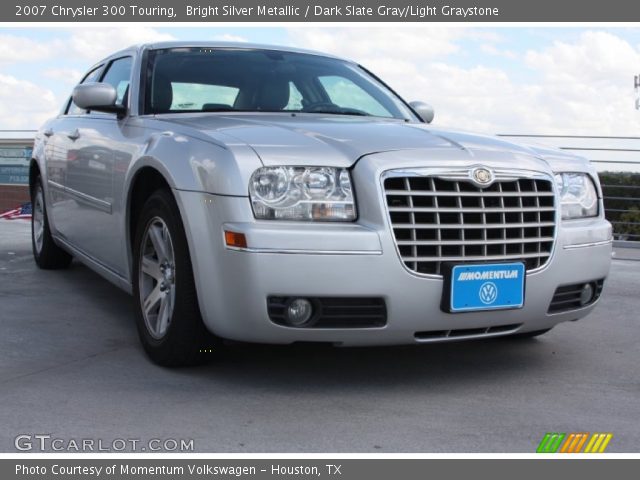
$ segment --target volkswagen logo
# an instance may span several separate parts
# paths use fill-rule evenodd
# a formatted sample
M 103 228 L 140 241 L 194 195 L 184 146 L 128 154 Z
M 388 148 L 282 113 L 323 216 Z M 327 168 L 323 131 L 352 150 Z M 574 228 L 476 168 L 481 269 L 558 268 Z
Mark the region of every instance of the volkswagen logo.
M 479 297 L 482 302 L 487 305 L 493 304 L 496 300 L 498 295 L 498 290 L 496 286 L 493 282 L 484 282 L 480 288 Z
M 487 186 L 492 183 L 494 179 L 494 175 L 492 171 L 487 168 L 483 167 L 476 167 L 470 172 L 472 180 L 478 185 L 482 187 Z

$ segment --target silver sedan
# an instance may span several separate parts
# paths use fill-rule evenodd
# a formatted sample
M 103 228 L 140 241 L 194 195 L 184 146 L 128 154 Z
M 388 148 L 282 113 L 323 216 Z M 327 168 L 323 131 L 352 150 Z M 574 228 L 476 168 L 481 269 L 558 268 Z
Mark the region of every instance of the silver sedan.
M 180 366 L 205 361 L 224 339 L 268 343 L 325 342 L 341 346 L 426 343 L 509 335 L 532 336 L 546 332 L 560 322 L 578 320 L 591 312 L 599 298 L 610 267 L 612 231 L 603 214 L 602 195 L 596 172 L 586 160 L 555 150 L 517 145 L 492 137 L 431 128 L 433 109 L 421 102 L 407 103 L 378 78 L 357 63 L 318 53 L 256 45 L 171 42 L 133 47 L 114 54 L 91 67 L 57 116 L 38 131 L 29 174 L 33 203 L 33 253 L 39 267 L 49 269 L 67 267 L 74 257 L 134 296 L 138 329 L 143 346 L 155 363 Z

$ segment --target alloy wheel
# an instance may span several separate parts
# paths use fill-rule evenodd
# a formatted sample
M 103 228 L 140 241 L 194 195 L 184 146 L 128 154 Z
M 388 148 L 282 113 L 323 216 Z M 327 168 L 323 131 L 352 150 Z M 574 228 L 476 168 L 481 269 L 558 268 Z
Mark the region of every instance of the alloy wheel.
M 173 244 L 169 230 L 165 222 L 159 217 L 153 217 L 147 225 L 142 240 L 140 252 L 138 269 L 139 273 L 139 292 L 141 307 L 146 327 L 150 335 L 157 340 L 163 338 L 169 328 L 175 304 L 175 284 L 176 276 Z
M 44 224 L 44 202 L 42 188 L 38 186 L 36 190 L 36 194 L 34 200 L 32 215 L 33 229 L 33 236 L 35 248 L 38 255 L 42 251 L 44 236 L 45 225 Z

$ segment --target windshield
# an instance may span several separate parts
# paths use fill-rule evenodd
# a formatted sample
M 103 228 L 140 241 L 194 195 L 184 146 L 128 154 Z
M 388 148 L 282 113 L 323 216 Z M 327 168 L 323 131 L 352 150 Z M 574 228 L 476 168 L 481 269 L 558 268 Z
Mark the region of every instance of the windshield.
M 361 68 L 348 62 L 315 55 L 268 50 L 216 48 L 197 47 L 154 50 L 150 52 L 145 103 L 145 113 L 214 112 L 242 111 L 247 112 L 301 112 L 346 115 L 370 116 L 403 119 L 415 119 L 409 108 L 391 91 Z

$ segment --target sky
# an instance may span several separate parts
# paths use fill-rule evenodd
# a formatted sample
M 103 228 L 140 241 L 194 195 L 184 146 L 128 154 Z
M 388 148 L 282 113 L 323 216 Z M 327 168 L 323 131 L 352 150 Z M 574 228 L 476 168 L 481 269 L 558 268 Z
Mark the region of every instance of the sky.
M 116 50 L 137 43 L 164 40 L 224 40 L 293 46 L 327 52 L 355 60 L 378 75 L 407 100 L 422 100 L 433 105 L 436 113 L 434 126 L 489 133 L 623 136 L 640 134 L 640 112 L 635 107 L 634 76 L 640 74 L 640 28 L 444 27 L 438 26 L 348 27 L 207 27 L 166 28 L 141 26 L 0 28 L 0 130 L 37 129 L 43 121 L 57 113 L 75 84 L 93 63 Z

